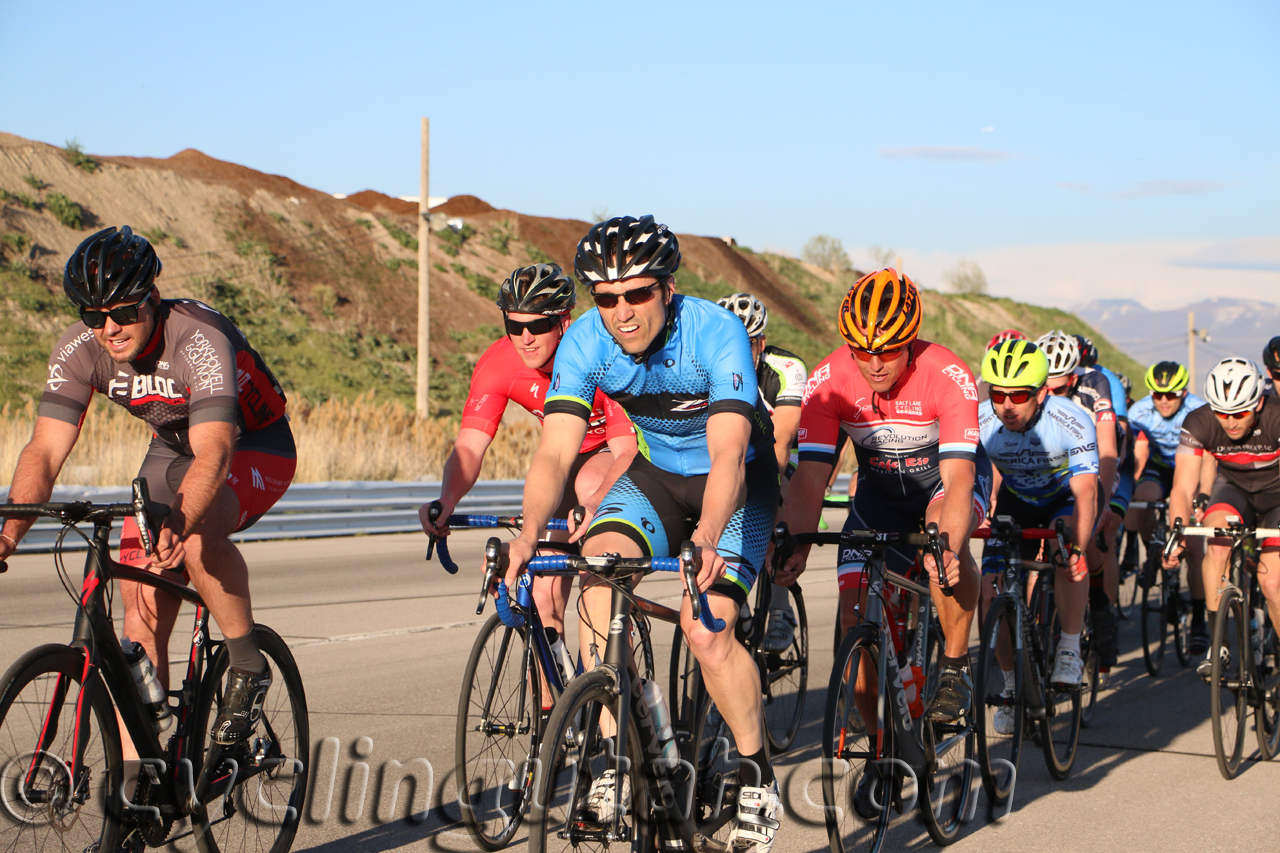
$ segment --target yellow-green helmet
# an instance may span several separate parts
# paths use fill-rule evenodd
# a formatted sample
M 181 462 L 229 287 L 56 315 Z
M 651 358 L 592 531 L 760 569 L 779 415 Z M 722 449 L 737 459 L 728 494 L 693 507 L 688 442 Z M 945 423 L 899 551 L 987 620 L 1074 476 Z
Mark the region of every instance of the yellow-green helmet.
M 1176 392 L 1181 391 L 1189 385 L 1189 375 L 1187 369 L 1179 363 L 1172 361 L 1162 361 L 1151 366 L 1145 374 L 1145 383 L 1148 389 L 1153 392 Z
M 1011 339 L 1006 341 L 987 351 L 982 360 L 981 378 L 990 385 L 1002 387 L 1022 387 L 1039 388 L 1045 384 L 1049 373 L 1049 363 L 1044 351 L 1034 343 L 1028 340 Z

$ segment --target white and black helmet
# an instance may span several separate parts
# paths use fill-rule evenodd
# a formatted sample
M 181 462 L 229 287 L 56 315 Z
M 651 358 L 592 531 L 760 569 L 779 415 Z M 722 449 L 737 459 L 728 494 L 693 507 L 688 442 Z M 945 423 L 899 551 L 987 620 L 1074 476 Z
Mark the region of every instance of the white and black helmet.
M 717 304 L 725 308 L 737 316 L 744 323 L 749 338 L 756 338 L 764 333 L 768 320 L 768 311 L 761 301 L 750 294 L 740 292 L 718 299 Z
M 1076 337 L 1059 330 L 1052 330 L 1041 337 L 1035 342 L 1039 348 L 1043 350 L 1049 362 L 1049 378 L 1055 378 L 1073 373 L 1080 363 L 1080 355 L 1079 344 Z
M 1206 380 L 1205 397 L 1214 411 L 1226 414 L 1243 412 L 1255 408 L 1263 393 L 1264 385 L 1262 375 L 1254 362 L 1241 358 L 1228 358 L 1217 363 L 1209 372 Z
M 569 312 L 576 303 L 576 292 L 574 283 L 557 264 L 540 264 L 515 269 L 502 284 L 496 305 L 505 313 L 513 312 L 531 314 L 556 315 Z
M 625 216 L 613 218 L 595 225 L 578 244 L 574 267 L 578 279 L 589 286 L 602 282 L 609 282 L 635 276 L 651 276 L 661 279 L 674 274 L 680 265 L 681 258 L 677 237 L 665 225 L 657 224 L 651 214 L 637 218 Z

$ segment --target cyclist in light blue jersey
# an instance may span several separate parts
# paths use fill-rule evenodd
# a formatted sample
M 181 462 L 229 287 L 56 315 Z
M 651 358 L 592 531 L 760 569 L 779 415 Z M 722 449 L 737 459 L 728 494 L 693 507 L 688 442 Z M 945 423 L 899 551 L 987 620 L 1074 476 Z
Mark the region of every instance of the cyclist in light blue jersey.
M 1096 428 L 1086 412 L 1066 398 L 1050 395 L 1046 383 L 1050 365 L 1042 349 L 1029 341 L 1010 340 L 987 352 L 982 363 L 982 378 L 990 384 L 990 404 L 980 412 L 980 439 L 1001 481 L 992 515 L 1010 516 L 1023 528 L 1050 528 L 1057 517 L 1067 517 L 1074 538 L 1068 565 L 1055 572 L 1055 588 L 1062 630 L 1051 682 L 1068 688 L 1081 685 L 1084 665 L 1079 648 L 1088 592 L 1087 565 L 1077 544 L 1091 540 L 1100 509 L 1099 464 Z M 990 541 L 983 559 L 983 574 L 995 580 L 1000 570 Z M 1026 540 L 1017 545 L 1025 558 L 1035 558 L 1040 542 Z M 984 611 L 996 591 L 992 582 L 983 581 L 982 606 Z M 1013 719 L 998 715 L 995 725 L 1013 731 Z M 1012 660 L 1006 673 L 1007 690 L 1014 690 Z
M 589 287 L 597 307 L 570 326 L 559 346 L 544 412 L 544 431 L 527 476 L 524 494 L 524 533 L 509 545 L 509 586 L 534 554 L 538 536 L 558 502 L 587 428 L 591 402 L 598 388 L 624 408 L 635 427 L 640 451 L 588 520 L 582 552 L 590 557 L 612 552 L 626 558 L 674 556 L 684 539 L 693 541 L 699 566 L 698 583 L 715 615 L 732 625 L 762 565 L 778 506 L 779 475 L 770 420 L 758 393 L 756 369 L 744 323 L 715 303 L 674 293 L 674 275 L 680 263 L 678 240 L 668 228 L 647 217 L 617 217 L 595 225 L 578 245 L 574 272 Z M 769 853 L 778 824 L 779 789 L 765 750 L 761 725 L 761 689 L 757 668 L 731 629 L 714 634 L 692 618 L 687 595 L 681 610 L 681 626 L 715 705 L 733 733 L 742 762 L 737 818 L 728 840 L 735 853 Z M 582 594 L 581 652 L 588 667 L 607 643 L 612 587 L 585 583 Z M 616 779 L 610 769 L 594 781 L 586 803 L 594 824 L 611 822 L 615 799 L 630 810 L 629 775 Z M 617 721 L 601 718 L 602 728 L 611 728 Z
M 1175 459 L 1184 420 L 1193 411 L 1205 405 L 1204 400 L 1188 391 L 1190 377 L 1186 367 L 1172 361 L 1163 361 L 1150 366 L 1144 378 L 1150 395 L 1136 402 L 1130 410 L 1130 423 L 1135 432 L 1135 500 L 1149 502 L 1165 500 L 1172 492 Z M 1209 639 L 1205 616 L 1205 595 L 1201 568 L 1203 557 L 1203 540 L 1197 537 L 1188 539 L 1185 555 L 1190 568 L 1187 576 L 1192 596 L 1192 624 L 1189 641 L 1192 654 L 1202 654 L 1208 649 Z M 1126 516 L 1126 530 L 1139 532 L 1143 542 L 1149 541 L 1155 524 L 1155 513 L 1149 510 L 1132 510 Z M 1139 580 L 1148 587 L 1154 578 L 1149 570 Z M 1136 557 L 1137 549 L 1132 547 L 1127 550 Z

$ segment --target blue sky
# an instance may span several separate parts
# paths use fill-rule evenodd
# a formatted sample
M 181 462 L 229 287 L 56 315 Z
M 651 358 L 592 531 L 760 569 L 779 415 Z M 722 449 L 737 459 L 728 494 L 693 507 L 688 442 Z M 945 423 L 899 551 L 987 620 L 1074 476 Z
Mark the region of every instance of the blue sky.
M 49 1 L 0 5 L 0 129 L 57 144 L 76 136 L 91 153 L 166 156 L 188 147 L 336 193 L 374 188 L 397 195 L 417 193 L 418 116 L 433 119 L 432 195 L 476 194 L 496 205 L 534 214 L 588 218 L 593 210 L 654 214 L 680 231 L 733 236 L 749 246 L 799 251 L 807 237 L 826 232 L 842 239 L 862 267 L 873 243 L 899 248 L 908 269 L 934 282 L 960 256 L 982 261 L 996 292 L 1061 303 L 1125 294 L 1154 304 L 1179 298 L 1162 277 L 1184 269 L 1189 302 L 1207 269 L 1222 277 L 1223 291 L 1276 300 L 1280 278 L 1280 3 L 1233 3 L 722 3 L 134 3 L 118 8 Z M 1117 253 L 1145 271 L 1108 280 L 1059 278 L 1047 270 L 1066 259 L 1103 262 Z

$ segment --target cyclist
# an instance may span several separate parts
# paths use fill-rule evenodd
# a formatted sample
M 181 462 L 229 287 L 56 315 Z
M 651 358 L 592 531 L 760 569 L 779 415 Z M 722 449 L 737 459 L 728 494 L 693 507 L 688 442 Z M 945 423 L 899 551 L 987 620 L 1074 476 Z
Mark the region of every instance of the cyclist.
M 204 304 L 188 299 L 162 299 L 155 283 L 163 266 L 150 243 L 126 226 L 105 228 L 81 242 L 66 264 L 62 286 L 81 317 L 61 337 L 52 354 L 32 438 L 19 456 L 9 497 L 12 502 L 37 503 L 49 500 L 54 482 L 78 438 L 94 390 L 143 421 L 154 434 L 138 475 L 146 478 L 153 500 L 171 506 L 149 558 L 133 518 L 123 522 L 119 561 L 160 574 L 175 582 L 195 584 L 225 638 L 231 664 L 222 703 L 210 735 L 219 744 L 232 744 L 247 737 L 255 728 L 273 675 L 254 638 L 247 565 L 229 535 L 252 526 L 285 492 L 295 472 L 296 454 L 283 391 L 266 365 L 233 322 Z M 120 581 L 124 610 L 123 633 L 144 646 L 163 685 L 168 685 L 168 642 L 181 601 L 152 587 Z M 0 534 L 0 560 L 11 554 L 32 521 L 9 518 Z
M 793 456 L 807 374 L 806 366 L 798 356 L 774 346 L 766 346 L 767 309 L 760 300 L 747 293 L 735 293 L 720 299 L 717 303 L 733 313 L 744 323 L 751 345 L 760 397 L 771 417 L 774 435 L 774 450 L 782 480 L 783 492 L 795 466 Z M 785 588 L 775 583 L 770 598 L 772 604 L 761 649 L 771 653 L 783 653 L 791 644 L 798 623 Z
M 1080 345 L 1076 337 L 1054 329 L 1036 341 L 1049 360 L 1049 377 L 1046 384 L 1050 393 L 1066 397 L 1086 409 L 1096 428 L 1099 461 L 1100 506 L 1106 508 L 1120 485 L 1119 464 L 1119 435 L 1110 382 L 1100 371 L 1080 367 Z M 1093 537 L 1082 543 L 1091 578 L 1089 600 L 1093 618 L 1094 636 L 1100 650 L 1100 667 L 1109 667 L 1115 662 L 1117 641 L 1117 615 L 1112 604 L 1118 595 L 1118 568 L 1109 580 L 1104 556 Z
M 590 288 L 597 307 L 572 325 L 561 343 L 545 411 L 545 429 L 528 473 L 524 496 L 525 531 L 509 544 L 509 585 L 533 555 L 537 531 L 558 503 L 571 463 L 586 432 L 590 401 L 598 388 L 618 400 L 636 424 L 641 450 L 589 520 L 583 554 L 617 553 L 624 557 L 673 556 L 684 539 L 693 540 L 699 559 L 698 583 L 716 616 L 732 624 L 762 565 L 778 504 L 779 485 L 770 422 L 759 396 L 750 344 L 743 324 L 714 303 L 674 293 L 674 276 L 681 259 L 677 237 L 652 217 L 621 217 L 595 224 L 578 245 L 574 272 Z M 707 689 L 735 738 L 740 756 L 758 771 L 758 779 L 744 774 L 730 846 L 767 853 L 774 843 L 780 798 L 760 729 L 761 691 L 756 667 L 731 630 L 713 634 L 692 618 L 688 600 L 682 606 L 681 626 L 702 671 Z M 580 632 L 584 661 L 591 662 L 606 643 L 603 632 L 609 622 L 611 588 L 604 584 L 586 584 L 580 605 L 586 622 Z M 626 779 L 618 784 L 609 770 L 594 781 L 587 807 L 598 822 L 610 822 L 615 785 L 621 803 L 631 797 Z
M 1263 352 L 1263 363 L 1267 373 L 1265 384 L 1264 393 L 1269 396 L 1275 394 L 1275 384 L 1280 381 L 1280 336 L 1276 336 L 1269 341 Z
M 839 310 L 838 327 L 848 346 L 829 354 L 810 376 L 800 426 L 800 463 L 792 479 L 784 515 L 793 533 L 814 531 L 841 431 L 850 436 L 858 461 L 858 484 L 844 529 L 915 532 L 926 522 L 936 522 L 947 543 L 943 567 L 955 597 L 942 596 L 932 555 L 923 559 L 946 640 L 936 695 L 926 712 L 931 720 L 953 721 L 967 714 L 973 697 L 968 655 L 968 638 L 977 596 L 978 572 L 968 547 L 969 536 L 985 515 L 990 492 L 990 463 L 979 447 L 977 391 L 971 373 L 960 358 L 944 347 L 917 338 L 923 313 L 918 291 L 910 279 L 891 268 L 865 275 L 847 293 Z M 868 553 L 853 547 L 839 554 L 838 575 L 842 632 L 852 628 L 865 608 L 863 576 Z M 879 777 L 878 770 L 863 775 L 855 799 L 861 815 L 876 814 L 868 807 Z M 890 570 L 906 574 L 915 563 L 916 553 L 892 549 L 886 552 Z M 783 581 L 804 571 L 809 548 L 801 545 L 783 567 Z M 876 720 L 874 692 L 859 691 L 857 699 L 864 720 Z
M 418 510 L 425 533 L 448 536 L 447 517 L 478 480 L 485 455 L 499 427 L 509 401 L 514 401 L 541 420 L 557 349 L 570 324 L 577 295 L 573 281 L 555 264 L 537 264 L 514 270 L 502 284 L 496 305 L 502 312 L 506 334 L 489 346 L 476 364 L 457 439 L 444 468 L 440 497 L 441 513 L 436 523 L 429 520 L 430 502 Z M 635 431 L 622 407 L 597 390 L 592 404 L 587 433 L 568 473 L 574 488 L 566 489 L 554 517 L 566 518 L 578 503 L 593 511 L 618 476 L 625 470 L 638 450 Z M 533 584 L 533 595 L 553 649 L 561 651 L 564 615 L 572 585 L 572 578 L 537 577 Z M 544 690 L 545 701 L 550 702 L 550 694 Z
M 1280 400 L 1262 395 L 1263 377 L 1254 362 L 1239 358 L 1227 358 L 1215 365 L 1207 376 L 1205 390 L 1207 404 L 1188 414 L 1182 425 L 1170 499 L 1170 518 L 1193 524 L 1192 504 L 1201 481 L 1202 469 L 1212 459 L 1216 461 L 1216 474 L 1203 523 L 1206 527 L 1225 527 L 1229 516 L 1237 516 L 1247 527 L 1280 527 Z M 1266 599 L 1272 624 L 1280 626 L 1280 538 L 1262 540 L 1256 578 Z M 1210 539 L 1203 563 L 1203 579 L 1210 629 L 1216 617 L 1219 585 L 1230 555 L 1229 540 Z M 1212 650 L 1196 669 L 1203 679 L 1209 678 Z M 1176 566 L 1182 549 L 1180 545 L 1165 566 Z
M 1174 484 L 1176 456 L 1179 450 L 1181 432 L 1186 418 L 1194 411 L 1205 405 L 1205 401 L 1188 391 L 1190 376 L 1185 367 L 1174 361 L 1163 361 L 1150 366 L 1144 379 L 1150 395 L 1135 403 L 1130 413 L 1130 420 L 1136 434 L 1135 449 L 1135 469 L 1138 482 L 1135 491 L 1135 500 L 1149 502 L 1159 501 L 1171 496 Z M 1192 595 L 1192 625 L 1188 644 L 1194 654 L 1203 654 L 1208 647 L 1209 637 L 1205 621 L 1205 592 L 1201 582 L 1203 551 L 1202 541 L 1197 538 L 1189 543 L 1186 554 L 1189 567 L 1188 582 Z M 1155 525 L 1155 512 L 1150 510 L 1129 512 L 1125 527 L 1139 532 L 1144 542 L 1150 541 Z M 1144 586 L 1149 586 L 1155 578 L 1145 575 L 1140 579 Z M 1136 558 L 1137 548 L 1128 550 Z
M 1007 329 L 997 333 L 989 340 L 984 352 L 991 350 L 1008 340 L 1024 340 L 1028 337 L 1023 333 L 1014 329 Z M 978 385 L 979 401 L 981 403 L 987 400 L 988 389 L 987 384 L 979 378 Z
M 1009 515 L 1023 528 L 1051 528 L 1058 517 L 1067 518 L 1074 537 L 1067 563 L 1055 572 L 1055 596 L 1062 631 L 1050 681 L 1057 686 L 1078 687 L 1082 681 L 1084 665 L 1079 647 L 1088 589 L 1083 582 L 1088 564 L 1076 543 L 1090 541 L 1102 506 L 1098 477 L 1097 428 L 1079 406 L 1048 391 L 1049 360 L 1035 343 L 1014 340 L 988 351 L 982 361 L 982 377 L 991 385 L 991 406 L 982 410 L 980 425 L 982 443 L 1000 479 L 993 515 Z M 989 541 L 984 551 L 983 573 L 995 580 L 1002 570 L 992 548 L 999 543 Z M 1003 734 L 1012 733 L 1015 722 L 1010 711 L 999 708 L 993 725 Z M 1009 696 L 1014 691 L 1013 659 L 1001 656 Z M 1018 544 L 1023 558 L 1034 559 L 1041 543 L 1030 539 Z M 992 583 L 982 583 L 983 613 L 997 591 Z

